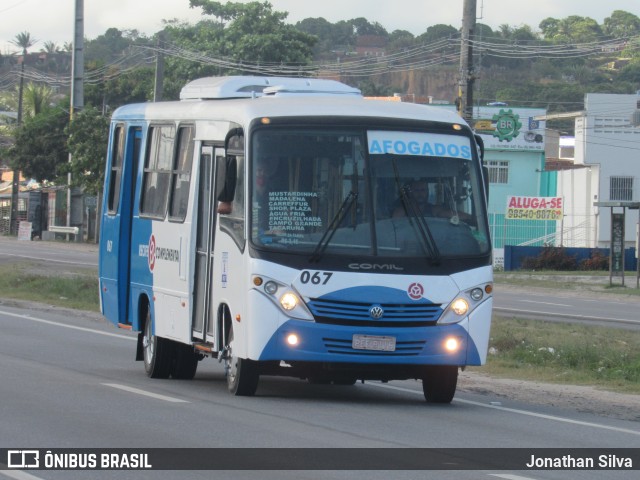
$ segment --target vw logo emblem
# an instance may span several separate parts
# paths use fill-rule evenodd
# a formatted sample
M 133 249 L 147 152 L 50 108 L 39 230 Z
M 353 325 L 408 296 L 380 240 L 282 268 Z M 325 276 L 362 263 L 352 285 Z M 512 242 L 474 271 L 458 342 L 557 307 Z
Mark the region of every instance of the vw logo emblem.
M 383 317 L 384 313 L 384 311 L 382 307 L 378 305 L 375 305 L 370 308 L 369 313 L 371 317 L 375 319 L 379 319 Z

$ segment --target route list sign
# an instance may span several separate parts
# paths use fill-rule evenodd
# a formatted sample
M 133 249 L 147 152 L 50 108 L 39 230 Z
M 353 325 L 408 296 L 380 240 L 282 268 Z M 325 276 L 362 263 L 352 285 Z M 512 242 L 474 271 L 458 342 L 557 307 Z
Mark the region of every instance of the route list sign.
M 312 215 L 312 209 L 309 202 L 313 199 L 318 197 L 317 192 L 298 192 L 283 191 L 279 192 L 269 192 L 268 207 L 269 217 L 268 224 L 269 230 L 277 230 L 285 232 L 304 232 L 307 227 L 322 227 L 322 219 L 318 216 Z

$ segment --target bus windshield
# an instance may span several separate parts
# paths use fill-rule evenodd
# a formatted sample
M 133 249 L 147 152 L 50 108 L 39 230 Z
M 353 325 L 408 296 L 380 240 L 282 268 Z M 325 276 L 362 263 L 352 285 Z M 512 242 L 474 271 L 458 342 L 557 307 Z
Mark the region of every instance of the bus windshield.
M 443 257 L 466 257 L 488 254 L 490 246 L 485 217 L 479 165 L 469 138 L 462 135 L 408 131 L 323 128 L 272 128 L 258 129 L 251 139 L 251 241 L 255 248 L 305 254 L 315 258 L 324 255 L 364 255 L 386 257 L 408 257 L 425 256 L 436 262 Z

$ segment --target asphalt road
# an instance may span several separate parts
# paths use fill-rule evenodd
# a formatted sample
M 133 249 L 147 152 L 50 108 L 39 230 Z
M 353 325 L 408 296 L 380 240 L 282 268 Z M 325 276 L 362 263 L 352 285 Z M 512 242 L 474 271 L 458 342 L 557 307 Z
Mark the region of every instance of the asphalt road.
M 596 448 L 640 448 L 640 423 L 555 407 L 515 402 L 487 393 L 475 394 L 459 391 L 451 405 L 426 405 L 419 382 L 366 383 L 348 387 L 311 385 L 301 380 L 263 377 L 255 397 L 233 397 L 227 392 L 223 370 L 215 360 L 202 361 L 194 381 L 154 380 L 147 378 L 141 363 L 134 361 L 135 335 L 115 329 L 96 315 L 0 306 L 0 448 L 230 448 L 235 452 L 247 447 L 360 448 L 447 448 L 456 453 L 461 448 Z M 0 478 L 46 479 L 87 478 L 163 478 L 368 479 L 483 479 L 492 480 L 637 479 L 637 471 L 508 471 L 498 470 L 470 471 L 219 471 L 89 472 L 0 470 Z M 38 255 L 46 256 L 52 248 L 40 243 Z M 75 261 L 58 253 L 57 260 Z

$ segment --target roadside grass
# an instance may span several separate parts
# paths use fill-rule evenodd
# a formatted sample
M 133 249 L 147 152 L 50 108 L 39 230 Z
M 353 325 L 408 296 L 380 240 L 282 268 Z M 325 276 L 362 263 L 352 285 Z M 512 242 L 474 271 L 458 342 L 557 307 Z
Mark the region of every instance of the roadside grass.
M 589 291 L 632 296 L 640 296 L 640 289 L 636 287 L 636 272 L 626 272 L 625 281 L 625 286 L 622 287 L 620 278 L 614 278 L 613 285 L 609 285 L 609 272 L 603 272 L 586 271 L 572 272 L 547 271 L 518 271 L 513 273 L 501 272 L 494 272 L 494 283 L 526 287 L 536 287 L 551 288 L 556 290 L 575 291 Z
M 619 392 L 640 394 L 640 332 L 623 329 L 568 323 L 547 322 L 538 320 L 527 320 L 494 316 L 491 332 L 487 364 L 478 370 L 493 376 L 554 383 L 593 386 Z
M 0 297 L 37 302 L 74 309 L 90 311 L 99 311 L 98 286 L 98 280 L 94 269 L 79 269 L 75 272 L 62 275 L 40 273 L 37 265 L 26 263 L 0 265 Z

